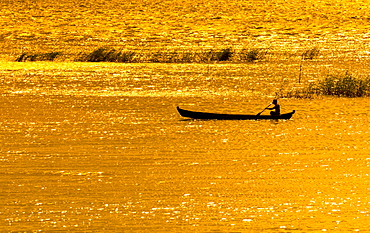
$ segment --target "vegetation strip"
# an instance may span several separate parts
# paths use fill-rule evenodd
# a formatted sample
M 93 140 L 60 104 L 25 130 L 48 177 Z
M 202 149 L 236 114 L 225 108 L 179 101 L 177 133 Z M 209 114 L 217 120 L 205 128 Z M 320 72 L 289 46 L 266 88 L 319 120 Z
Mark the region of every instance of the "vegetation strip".
M 264 59 L 264 58 L 267 53 L 267 49 L 257 48 L 235 50 L 231 48 L 227 48 L 218 50 L 213 49 L 197 51 L 182 51 L 162 49 L 152 53 L 140 52 L 125 50 L 121 50 L 109 47 L 101 47 L 89 53 L 82 53 L 74 60 L 84 62 L 106 62 L 129 63 L 196 63 L 219 62 L 227 61 L 250 62 Z M 38 53 L 34 54 L 30 53 L 23 53 L 15 60 L 19 62 L 34 61 L 53 61 L 63 53 L 57 52 L 53 52 L 49 53 Z
M 347 72 L 342 75 L 330 75 L 322 80 L 311 83 L 306 87 L 290 91 L 280 97 L 293 98 L 313 98 L 314 96 L 323 95 L 343 97 L 351 97 L 349 98 L 358 97 L 370 97 L 370 77 L 365 78 L 361 78 L 355 77 Z
M 218 50 L 212 50 L 196 52 L 183 52 L 163 50 L 155 53 L 141 54 L 130 51 L 119 50 L 108 47 L 101 47 L 90 53 L 82 54 L 75 60 L 85 62 L 113 62 L 126 63 L 143 62 L 166 63 L 202 63 L 222 61 L 231 61 L 236 59 L 241 62 L 251 62 L 263 59 L 267 53 L 267 49 L 244 49 L 237 51 L 229 48 Z M 324 95 L 344 97 L 363 97 L 370 96 L 370 78 L 361 79 L 354 76 L 347 72 L 343 75 L 330 75 L 322 80 L 310 84 L 303 88 L 291 90 L 279 96 L 289 98 L 312 98 L 318 95 Z M 51 52 L 49 53 L 39 53 L 35 54 L 29 53 L 22 53 L 16 60 L 17 62 L 36 61 L 53 61 L 63 53 L 59 52 Z M 307 50 L 301 54 L 302 60 L 312 60 L 319 55 L 319 48 L 314 48 Z M 301 77 L 302 61 L 300 67 L 300 75 Z M 299 81 L 300 84 L 300 76 Z

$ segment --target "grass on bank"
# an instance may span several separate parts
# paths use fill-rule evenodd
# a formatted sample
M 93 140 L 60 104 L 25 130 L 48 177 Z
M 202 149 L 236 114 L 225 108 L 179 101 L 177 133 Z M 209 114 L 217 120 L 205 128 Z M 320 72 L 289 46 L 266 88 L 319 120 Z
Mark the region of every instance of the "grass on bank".
M 134 62 L 135 60 L 135 52 L 117 50 L 113 48 L 107 48 L 103 47 L 97 49 L 92 52 L 81 58 L 82 61 L 91 62 L 123 62 L 121 63 L 130 62 Z
M 323 80 L 318 82 L 314 90 L 319 93 L 324 95 L 328 95 L 348 97 L 362 97 L 370 95 L 370 78 L 362 79 L 355 77 L 348 73 L 341 76 L 329 76 Z
M 59 56 L 63 53 L 59 52 L 51 52 L 49 53 L 43 53 L 35 54 L 27 53 L 23 53 L 18 57 L 16 59 L 17 62 L 35 61 L 53 61 Z
M 101 47 L 89 53 L 81 54 L 77 59 L 77 61 L 90 62 L 121 62 L 125 63 L 140 62 L 163 63 L 197 63 L 220 62 L 228 61 L 251 62 L 259 60 L 262 60 L 267 52 L 262 49 L 244 49 L 237 51 L 231 48 L 226 48 L 218 50 L 213 49 L 196 51 L 181 51 L 164 49 L 160 49 L 151 53 L 146 51 L 142 53 L 136 52 L 119 50 L 108 47 Z
M 206 49 L 182 50 L 163 48 L 151 51 L 147 51 L 120 49 L 104 46 L 105 47 L 100 47 L 90 52 L 81 53 L 77 55 L 69 54 L 64 54 L 63 55 L 64 59 L 84 62 L 106 62 L 129 63 L 198 63 L 221 62 L 228 62 L 247 63 L 265 60 L 268 53 L 270 58 L 275 57 L 285 56 L 285 54 L 280 54 L 279 51 L 271 51 L 265 48 L 251 48 L 247 47 L 241 48 L 229 47 L 217 49 Z M 61 52 L 52 52 L 48 53 L 23 53 L 15 59 L 19 62 L 34 61 L 53 61 L 60 57 L 62 54 Z M 320 49 L 316 47 L 314 48 L 305 50 L 301 53 L 297 54 L 292 51 L 288 54 L 303 58 L 300 60 L 312 60 L 318 57 Z
M 361 78 L 355 77 L 347 72 L 342 75 L 330 75 L 323 79 L 316 82 L 311 83 L 307 86 L 303 88 L 290 91 L 283 95 L 283 97 L 290 98 L 312 98 L 316 96 L 322 95 L 355 98 L 354 97 L 370 97 L 370 77 L 365 78 Z

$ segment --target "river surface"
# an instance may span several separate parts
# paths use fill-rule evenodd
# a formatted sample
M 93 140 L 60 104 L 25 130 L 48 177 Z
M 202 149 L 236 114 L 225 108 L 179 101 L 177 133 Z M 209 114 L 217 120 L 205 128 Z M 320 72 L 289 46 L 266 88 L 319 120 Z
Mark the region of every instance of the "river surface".
M 134 64 L 84 63 L 24 63 L 2 62 L 0 66 L 1 93 L 0 102 L 0 227 L 2 232 L 20 231 L 139 232 L 337 232 L 366 231 L 370 230 L 370 183 L 370 125 L 368 117 L 370 106 L 369 98 L 355 98 L 319 97 L 312 99 L 280 99 L 283 112 L 297 110 L 291 120 L 227 121 L 210 120 L 206 121 L 184 119 L 176 112 L 176 105 L 192 110 L 232 113 L 257 114 L 271 102 L 276 91 L 296 79 L 297 64 L 292 68 L 278 64 Z M 327 69 L 317 65 L 314 70 L 325 73 Z M 314 71 L 306 71 L 307 76 Z

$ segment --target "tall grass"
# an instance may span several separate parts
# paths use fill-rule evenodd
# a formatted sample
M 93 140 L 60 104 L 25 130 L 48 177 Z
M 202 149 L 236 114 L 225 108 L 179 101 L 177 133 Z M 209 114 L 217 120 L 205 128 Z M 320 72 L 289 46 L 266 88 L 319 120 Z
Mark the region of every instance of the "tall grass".
M 199 60 L 197 53 L 191 53 L 184 51 L 177 51 L 171 50 L 161 49 L 151 53 L 146 53 L 141 55 L 141 59 L 140 60 L 144 62 L 165 63 L 192 63 L 196 61 L 200 62 L 200 58 Z
M 314 87 L 316 92 L 321 94 L 328 95 L 348 97 L 362 97 L 370 95 L 370 78 L 361 79 L 355 77 L 348 73 L 344 73 L 346 74 L 340 76 L 336 76 L 332 75 L 327 77 L 323 80 L 318 82 Z
M 80 61 L 91 62 L 135 62 L 135 52 L 127 51 L 117 50 L 113 48 L 105 47 L 101 47 L 86 55 L 86 54 L 81 56 L 78 60 Z
M 266 60 L 266 56 L 269 52 L 269 58 L 273 57 L 274 51 L 267 50 L 269 49 L 248 47 L 240 48 L 235 47 L 215 48 L 193 48 L 189 50 L 183 50 L 170 47 L 165 47 L 156 49 L 144 50 L 132 50 L 115 48 L 107 46 L 103 46 L 92 50 L 93 51 L 84 52 L 77 55 L 76 54 L 63 54 L 64 59 L 86 62 L 111 62 L 132 63 L 143 62 L 166 63 L 198 63 L 221 62 L 227 62 L 246 63 Z M 15 59 L 18 61 L 23 62 L 26 61 L 53 61 L 61 56 L 61 52 L 52 52 L 50 53 L 23 53 Z M 312 59 L 317 56 L 319 52 L 319 48 L 312 48 L 314 49 L 309 49 L 299 55 L 303 60 Z M 74 56 L 74 58 L 67 58 L 68 55 L 70 56 Z M 274 53 L 277 57 L 279 53 Z
M 312 98 L 315 96 L 322 95 L 333 96 L 354 98 L 355 97 L 370 97 L 370 77 L 362 78 L 355 77 L 347 72 L 345 74 L 339 75 L 330 75 L 321 80 L 316 81 L 318 82 L 311 83 L 307 86 L 303 88 L 297 89 L 292 90 L 282 95 L 283 97 L 290 98 Z
M 35 54 L 29 53 L 23 53 L 18 57 L 16 59 L 17 62 L 35 61 L 53 61 L 59 56 L 63 53 L 60 52 L 52 52 L 48 53 Z
M 320 51 L 321 50 L 317 47 L 313 47 L 315 48 L 309 49 L 307 50 L 302 53 L 302 60 L 312 60 L 319 55 Z
M 242 61 L 251 62 L 259 60 L 263 60 L 264 59 L 266 54 L 267 54 L 267 50 L 262 49 L 258 48 L 247 49 L 243 48 L 239 53 L 239 59 Z
M 217 50 L 213 50 L 213 49 L 207 51 L 203 51 L 189 52 L 190 53 L 194 53 L 196 58 L 194 61 L 195 62 L 208 62 L 227 61 L 231 61 L 233 56 L 235 52 L 230 48 L 226 48 L 226 49 Z
M 238 62 L 250 62 L 263 59 L 266 53 L 259 49 L 253 49 L 236 51 L 232 48 L 217 49 L 185 51 L 171 50 L 164 48 L 151 52 L 138 52 L 118 50 L 114 48 L 106 47 L 101 47 L 89 53 L 82 54 L 76 59 L 77 61 L 92 62 L 142 62 L 165 63 L 197 63 L 220 62 L 225 62 L 229 61 Z
M 216 59 L 214 60 L 219 61 L 226 61 L 230 60 L 233 54 L 232 50 L 230 49 L 232 48 L 228 48 L 224 49 L 220 50 L 222 51 L 216 52 Z

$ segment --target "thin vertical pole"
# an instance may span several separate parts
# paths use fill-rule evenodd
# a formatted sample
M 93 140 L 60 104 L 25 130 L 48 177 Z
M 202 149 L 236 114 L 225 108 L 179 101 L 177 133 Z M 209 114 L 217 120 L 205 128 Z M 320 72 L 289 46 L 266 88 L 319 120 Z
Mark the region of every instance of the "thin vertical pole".
M 303 55 L 300 63 L 299 77 L 298 83 L 301 83 L 301 79 L 302 69 L 303 59 Z

